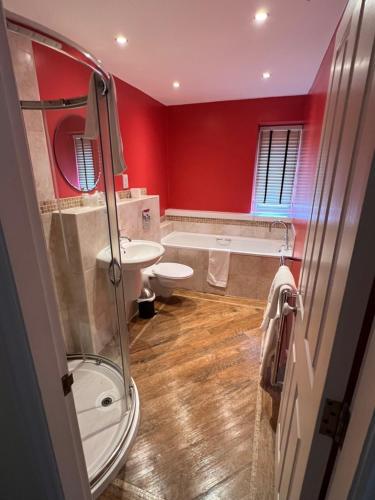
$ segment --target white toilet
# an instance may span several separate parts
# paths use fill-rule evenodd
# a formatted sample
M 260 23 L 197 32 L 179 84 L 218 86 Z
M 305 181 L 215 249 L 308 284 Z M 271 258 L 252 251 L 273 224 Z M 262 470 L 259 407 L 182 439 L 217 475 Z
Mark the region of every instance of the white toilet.
M 150 287 L 155 292 L 156 296 L 167 298 L 171 296 L 175 288 L 183 287 L 186 280 L 193 276 L 194 272 L 192 268 L 183 264 L 164 262 L 163 263 L 155 264 L 142 270 L 142 277 L 144 285 Z

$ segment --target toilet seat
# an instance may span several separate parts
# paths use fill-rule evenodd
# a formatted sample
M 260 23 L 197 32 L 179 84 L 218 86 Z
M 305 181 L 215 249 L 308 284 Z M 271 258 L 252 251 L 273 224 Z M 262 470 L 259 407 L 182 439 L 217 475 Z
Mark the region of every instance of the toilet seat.
M 166 263 L 161 263 L 153 265 L 150 270 L 154 276 L 167 279 L 173 280 L 186 279 L 193 276 L 194 272 L 192 268 L 183 264 L 164 262 Z

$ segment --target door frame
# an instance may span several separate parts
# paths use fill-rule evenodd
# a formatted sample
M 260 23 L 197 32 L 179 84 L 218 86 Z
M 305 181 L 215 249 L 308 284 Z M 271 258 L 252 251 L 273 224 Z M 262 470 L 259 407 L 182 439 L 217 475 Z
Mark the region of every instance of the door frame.
M 369 393 L 369 381 L 374 380 L 375 368 L 375 321 L 373 321 L 366 348 L 360 370 L 351 407 L 352 416 L 345 440 L 337 458 L 328 491 L 327 498 L 333 500 L 340 498 L 359 499 L 364 500 L 373 498 L 375 471 L 375 395 L 373 391 Z
M 49 461 L 44 465 L 57 468 L 64 497 L 74 500 L 87 500 L 92 498 L 89 486 L 76 413 L 72 393 L 64 396 L 61 378 L 68 372 L 66 357 L 57 304 L 48 262 L 48 255 L 36 197 L 30 157 L 27 142 L 10 55 L 3 7 L 0 0 L 0 146 L 2 157 L 2 176 L 0 184 L 0 211 L 3 236 L 8 255 L 24 326 L 24 331 L 31 355 L 31 367 L 35 374 L 35 383 L 40 394 L 44 415 L 35 413 L 34 417 L 39 424 L 47 428 L 55 458 L 55 465 Z M 18 374 L 19 358 L 14 350 L 9 350 L 7 361 L 12 372 Z M 11 345 L 17 341 L 11 331 L 6 331 L 7 340 Z M 36 438 L 34 426 L 29 428 L 30 436 Z M 56 491 L 51 491 L 49 498 L 59 498 Z M 26 411 L 20 405 L 19 412 Z
M 370 69 L 365 92 L 366 99 L 361 110 L 361 117 L 356 134 L 356 145 L 350 160 L 353 166 L 348 186 L 348 191 L 345 195 L 350 202 L 344 208 L 342 224 L 338 236 L 341 241 L 334 263 L 334 276 L 331 282 L 331 290 L 335 290 L 329 297 L 329 304 L 336 313 L 327 315 L 324 328 L 333 334 L 330 344 L 321 354 L 321 367 L 328 367 L 319 372 L 321 395 L 316 400 L 316 410 L 311 418 L 311 429 L 312 437 L 306 449 L 307 464 L 303 474 L 300 497 L 307 500 L 318 498 L 326 468 L 332 438 L 320 434 L 320 425 L 326 400 L 344 401 L 362 326 L 365 317 L 375 271 L 375 241 L 372 228 L 374 210 L 368 208 L 364 202 L 369 180 L 374 150 L 373 132 L 375 128 L 373 74 Z M 350 0 L 338 28 L 335 43 L 335 53 L 347 34 L 346 30 L 354 11 L 359 4 L 359 0 Z M 358 58 L 353 78 L 358 78 L 363 75 L 369 61 Z M 328 100 L 327 99 L 322 137 L 327 125 Z M 303 303 L 299 296 L 299 315 L 303 315 Z M 356 176 L 355 165 L 362 165 L 361 174 Z M 366 7 L 372 10 L 375 0 L 368 0 Z M 331 64 L 330 88 L 332 84 L 334 64 Z M 351 95 L 353 99 L 359 98 L 355 93 Z M 322 143 L 320 149 L 322 155 Z
M 358 132 L 359 140 L 352 161 L 366 165 L 368 173 L 351 186 L 350 196 L 362 201 L 346 212 L 341 245 L 337 258 L 335 273 L 337 277 L 348 272 L 337 322 L 327 321 L 328 327 L 336 330 L 331 350 L 325 354 L 329 359 L 329 364 L 310 450 L 310 455 L 302 488 L 302 497 L 307 499 L 318 478 L 322 481 L 319 497 L 324 499 L 336 461 L 338 447 L 332 443 L 332 453 L 328 462 L 321 455 L 321 460 L 311 459 L 311 451 L 314 447 L 319 450 L 319 443 L 332 438 L 320 434 L 319 429 L 326 399 L 349 402 L 350 387 L 356 382 L 363 357 L 363 344 L 361 347 L 361 332 L 366 321 L 366 316 L 375 274 L 375 239 L 373 231 L 373 219 L 375 211 L 375 196 L 370 174 L 373 178 L 373 160 L 374 148 L 373 131 L 375 127 L 375 95 L 374 78 L 369 70 L 372 86 L 367 89 L 368 95 L 367 106 L 364 111 Z M 336 34 L 335 48 L 337 48 L 345 34 L 345 30 L 359 0 L 349 0 Z M 354 248 L 345 244 L 355 238 Z M 324 125 L 327 118 L 328 102 L 326 102 Z M 356 226 L 352 222 L 356 218 L 360 221 Z M 332 63 L 330 81 L 333 76 L 333 65 Z

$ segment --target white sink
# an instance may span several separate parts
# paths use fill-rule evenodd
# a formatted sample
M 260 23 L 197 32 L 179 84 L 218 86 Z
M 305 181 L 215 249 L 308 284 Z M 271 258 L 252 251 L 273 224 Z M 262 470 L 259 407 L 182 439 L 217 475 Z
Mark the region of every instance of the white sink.
M 131 270 L 142 269 L 156 263 L 162 256 L 165 252 L 164 246 L 156 242 L 144 240 L 132 240 L 131 242 L 125 241 L 121 241 L 121 263 L 125 270 Z
M 156 242 L 144 240 L 133 240 L 130 242 L 122 240 L 120 245 L 121 249 L 121 265 L 124 271 L 136 271 L 152 265 L 157 262 L 165 252 L 164 246 Z M 106 247 L 97 254 L 97 260 L 100 265 L 107 267 L 111 260 L 111 252 L 110 247 Z

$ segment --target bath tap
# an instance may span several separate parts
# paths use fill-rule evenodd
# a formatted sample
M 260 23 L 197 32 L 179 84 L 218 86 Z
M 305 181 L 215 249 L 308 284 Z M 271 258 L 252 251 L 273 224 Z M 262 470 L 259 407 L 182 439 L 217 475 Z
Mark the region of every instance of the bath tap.
M 289 240 L 289 228 L 287 224 L 283 221 L 279 220 L 275 221 L 273 221 L 269 226 L 269 231 L 271 231 L 272 227 L 277 224 L 284 226 L 285 230 L 285 244 L 286 250 L 288 250 L 290 249 Z

